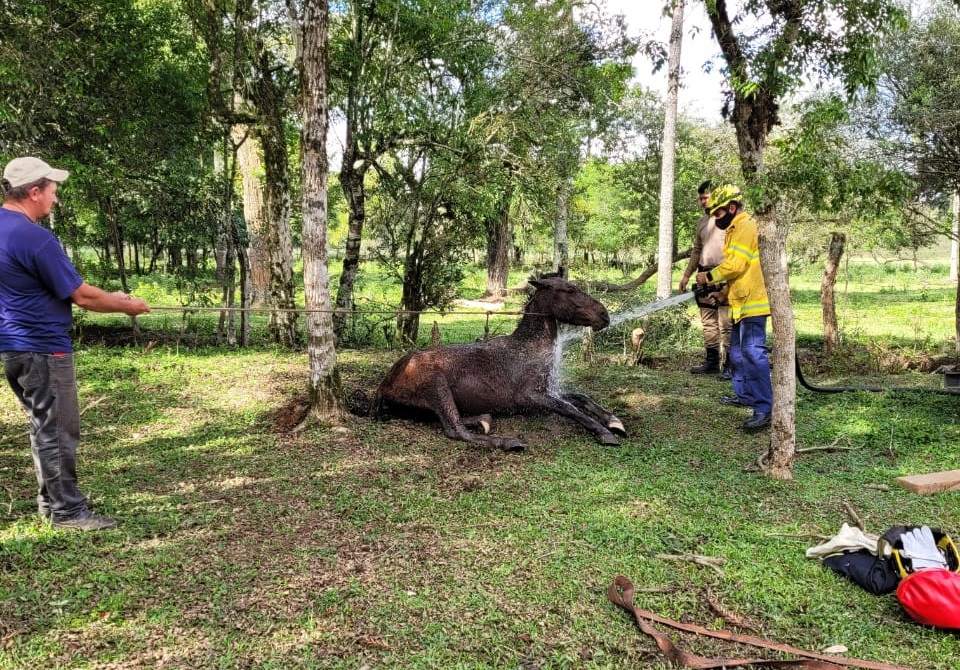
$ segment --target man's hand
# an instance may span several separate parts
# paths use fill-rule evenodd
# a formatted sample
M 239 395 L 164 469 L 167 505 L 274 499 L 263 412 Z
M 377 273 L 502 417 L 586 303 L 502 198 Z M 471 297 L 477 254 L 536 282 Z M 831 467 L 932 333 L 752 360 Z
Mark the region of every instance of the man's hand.
M 129 304 L 121 305 L 121 311 L 126 314 L 133 316 L 151 312 L 147 303 L 141 299 L 133 297 L 121 291 L 114 291 L 112 295 Z
M 706 299 L 711 305 L 718 306 L 726 303 L 726 298 L 723 292 L 718 291 L 714 291 L 707 295 Z
M 132 297 L 120 291 L 109 293 L 99 288 L 83 282 L 70 296 L 74 303 L 81 308 L 97 312 L 118 312 L 132 316 L 147 313 L 151 310 L 146 302 L 141 299 Z
M 707 277 L 705 272 L 698 272 L 695 280 L 697 284 L 706 284 L 707 282 Z
M 688 275 L 681 278 L 679 285 L 679 292 L 682 293 L 686 292 L 686 289 L 689 279 Z

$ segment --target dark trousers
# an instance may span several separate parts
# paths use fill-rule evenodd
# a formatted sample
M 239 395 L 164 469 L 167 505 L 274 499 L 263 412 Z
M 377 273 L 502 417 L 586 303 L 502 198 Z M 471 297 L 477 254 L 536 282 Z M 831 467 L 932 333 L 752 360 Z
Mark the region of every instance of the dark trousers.
M 79 442 L 80 420 L 74 360 L 72 354 L 47 354 L 16 352 L 1 352 L 0 356 L 9 385 L 29 415 L 31 448 L 38 482 L 38 509 L 41 514 L 59 521 L 70 519 L 87 512 L 87 499 L 78 489 L 76 470 L 76 450 Z
M 734 392 L 743 403 L 752 407 L 756 413 L 769 414 L 772 409 L 773 394 L 768 355 L 766 347 L 766 316 L 757 316 L 742 319 L 732 325 L 731 332 L 729 360 L 732 370 L 732 382 Z

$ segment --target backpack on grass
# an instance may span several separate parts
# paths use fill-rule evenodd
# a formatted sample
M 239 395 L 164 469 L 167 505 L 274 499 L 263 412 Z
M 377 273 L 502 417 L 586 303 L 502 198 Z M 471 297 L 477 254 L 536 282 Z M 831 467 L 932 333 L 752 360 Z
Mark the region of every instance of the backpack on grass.
M 877 553 L 879 557 L 889 559 L 902 579 L 919 570 L 930 567 L 940 567 L 954 573 L 960 573 L 960 553 L 951 537 L 937 528 L 929 528 L 925 526 L 893 526 L 881 535 L 877 543 Z M 928 538 L 925 548 L 926 553 L 917 551 L 918 538 Z M 932 535 L 932 542 L 928 540 Z

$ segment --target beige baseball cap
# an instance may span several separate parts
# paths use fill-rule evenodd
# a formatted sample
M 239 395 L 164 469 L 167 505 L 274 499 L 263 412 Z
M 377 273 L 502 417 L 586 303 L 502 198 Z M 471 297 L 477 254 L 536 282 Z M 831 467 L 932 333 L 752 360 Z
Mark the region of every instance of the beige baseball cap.
M 33 157 L 19 157 L 10 161 L 4 168 L 3 179 L 9 182 L 10 188 L 16 188 L 45 178 L 55 182 L 62 182 L 68 178 L 69 172 L 65 170 L 54 168 L 39 158 Z

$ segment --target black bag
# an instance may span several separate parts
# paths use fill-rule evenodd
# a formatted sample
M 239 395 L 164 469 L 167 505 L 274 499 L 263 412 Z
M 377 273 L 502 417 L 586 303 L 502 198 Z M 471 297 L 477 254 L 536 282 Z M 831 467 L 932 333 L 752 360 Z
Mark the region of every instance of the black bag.
M 893 562 L 887 559 L 875 555 L 865 548 L 856 551 L 834 554 L 823 559 L 823 565 L 845 576 L 869 592 L 878 595 L 882 595 L 893 592 L 897 587 L 901 579 Z

